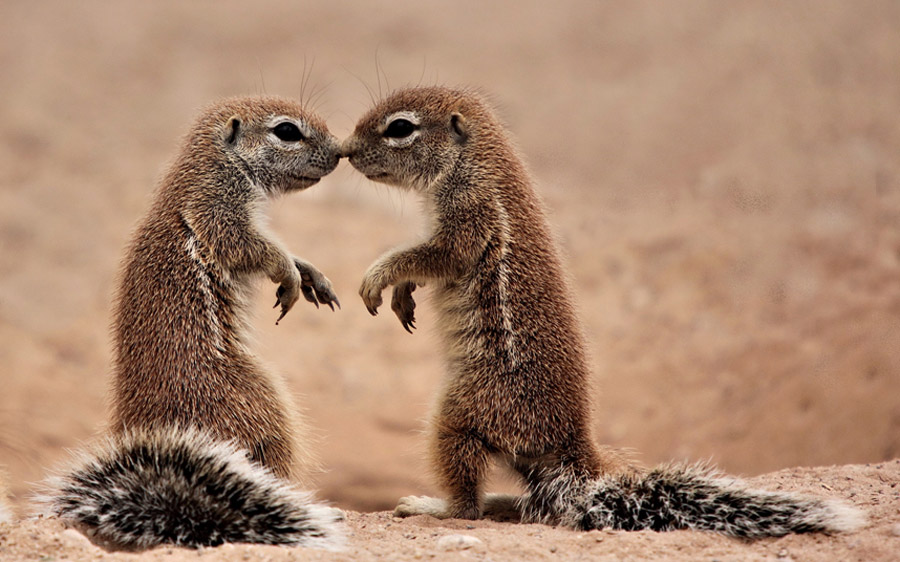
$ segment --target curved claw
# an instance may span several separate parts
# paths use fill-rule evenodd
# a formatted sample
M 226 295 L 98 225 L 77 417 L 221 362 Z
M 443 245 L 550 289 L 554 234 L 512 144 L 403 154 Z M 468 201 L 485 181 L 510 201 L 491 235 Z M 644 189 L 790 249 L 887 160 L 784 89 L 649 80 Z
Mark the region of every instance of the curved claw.
M 402 326 L 408 333 L 413 334 L 412 330 L 416 328 L 414 311 L 416 307 L 416 303 L 412 296 L 416 288 L 416 283 L 409 281 L 395 285 L 392 296 L 391 308 L 400 321 Z
M 333 311 L 335 311 L 335 303 L 340 310 L 340 303 L 337 297 L 333 292 L 329 286 L 328 288 L 315 290 L 315 296 L 318 300 L 319 303 L 327 305 Z
M 301 285 L 301 291 L 305 299 L 316 306 L 316 308 L 319 308 L 319 304 L 316 298 L 316 295 L 312 287 L 308 285 Z
M 362 299 L 365 306 L 368 311 L 372 316 L 376 316 L 378 313 L 378 308 L 382 303 L 381 290 L 374 290 L 365 284 L 359 289 L 359 294 Z
M 281 312 L 276 320 L 276 326 L 280 322 L 291 309 L 296 299 L 296 297 L 287 301 L 285 300 L 285 296 L 288 291 L 287 287 L 282 284 L 276 290 L 276 302 L 273 306 L 273 308 L 277 308 L 280 304 L 281 308 Z
M 313 303 L 318 309 L 320 304 L 328 305 L 333 312 L 335 303 L 340 309 L 340 304 L 338 299 L 334 292 L 330 281 L 312 265 L 298 258 L 294 258 L 294 262 L 296 267 L 300 273 L 302 282 L 301 288 L 304 297 L 307 301 Z

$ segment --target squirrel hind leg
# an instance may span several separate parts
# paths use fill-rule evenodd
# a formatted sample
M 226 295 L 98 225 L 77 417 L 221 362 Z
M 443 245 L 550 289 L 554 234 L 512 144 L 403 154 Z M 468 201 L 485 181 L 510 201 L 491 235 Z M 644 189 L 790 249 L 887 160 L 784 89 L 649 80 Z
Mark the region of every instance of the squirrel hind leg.
M 48 480 L 46 494 L 38 500 L 45 505 L 47 512 L 80 529 L 100 545 L 111 549 L 140 550 L 163 544 L 192 547 L 213 546 L 227 542 L 298 545 L 325 548 L 338 548 L 343 541 L 339 515 L 333 508 L 313 502 L 309 494 L 299 491 L 264 468 L 249 461 L 245 452 L 228 443 L 216 441 L 199 432 L 174 430 L 133 434 L 111 438 L 98 451 L 84 456 L 75 468 Z
M 483 514 L 482 493 L 482 485 L 490 460 L 487 446 L 475 432 L 467 429 L 454 430 L 443 427 L 436 436 L 432 451 L 440 484 L 448 493 L 446 511 L 449 517 L 472 520 L 481 518 Z

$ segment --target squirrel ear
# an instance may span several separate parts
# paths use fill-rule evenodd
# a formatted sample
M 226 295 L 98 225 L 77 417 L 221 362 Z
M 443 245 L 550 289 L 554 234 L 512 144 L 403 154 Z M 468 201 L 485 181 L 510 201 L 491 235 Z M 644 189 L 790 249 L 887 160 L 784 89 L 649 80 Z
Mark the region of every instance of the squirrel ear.
M 454 112 L 451 116 L 450 121 L 450 132 L 453 139 L 459 144 L 463 144 L 468 138 L 468 131 L 466 122 L 464 117 L 459 113 Z
M 241 120 L 239 116 L 235 115 L 230 118 L 226 126 L 225 134 L 226 134 L 225 142 L 230 145 L 233 145 L 237 140 L 238 136 L 240 132 Z

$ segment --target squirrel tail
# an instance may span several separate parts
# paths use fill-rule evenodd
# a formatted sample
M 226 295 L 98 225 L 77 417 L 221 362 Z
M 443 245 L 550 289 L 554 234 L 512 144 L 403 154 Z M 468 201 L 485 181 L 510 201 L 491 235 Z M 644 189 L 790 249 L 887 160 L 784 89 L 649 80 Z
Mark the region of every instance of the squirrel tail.
M 581 482 L 563 471 L 545 475 L 531 493 L 523 497 L 521 507 L 524 520 L 567 525 L 582 530 L 602 529 L 667 531 L 685 529 L 709 531 L 746 539 L 783 536 L 792 533 L 823 532 L 828 533 L 855 530 L 866 522 L 861 512 L 838 501 L 825 501 L 791 495 L 751 489 L 703 464 L 693 465 L 665 465 L 642 474 L 625 474 Z
M 312 501 L 311 494 L 299 491 L 264 468 L 248 460 L 246 453 L 228 442 L 218 441 L 199 431 L 173 428 L 163 431 L 138 432 L 109 438 L 92 452 L 83 453 L 73 468 L 47 480 L 45 492 L 37 498 L 47 514 L 55 515 L 84 532 L 100 545 L 126 550 L 140 550 L 163 544 L 194 547 L 213 546 L 228 542 L 296 545 L 331 549 L 339 547 L 343 541 L 340 510 Z

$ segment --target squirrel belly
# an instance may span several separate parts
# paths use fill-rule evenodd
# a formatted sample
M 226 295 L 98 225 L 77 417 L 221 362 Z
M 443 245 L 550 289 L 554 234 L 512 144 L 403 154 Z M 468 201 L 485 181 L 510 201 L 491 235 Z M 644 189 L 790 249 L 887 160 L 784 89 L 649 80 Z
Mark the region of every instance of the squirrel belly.
M 83 532 L 101 546 L 124 550 L 140 550 L 164 544 L 192 547 L 216 546 L 226 542 L 294 545 L 337 549 L 343 542 L 341 511 L 313 501 L 311 494 L 297 490 L 286 481 L 277 477 L 268 469 L 249 460 L 247 452 L 196 430 L 172 428 L 168 430 L 114 434 L 81 456 L 68 470 L 47 480 L 45 492 L 38 499 L 47 515 L 54 515 Z

